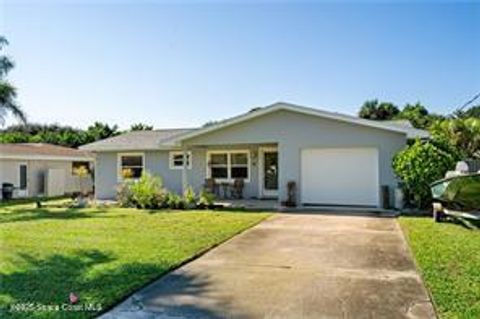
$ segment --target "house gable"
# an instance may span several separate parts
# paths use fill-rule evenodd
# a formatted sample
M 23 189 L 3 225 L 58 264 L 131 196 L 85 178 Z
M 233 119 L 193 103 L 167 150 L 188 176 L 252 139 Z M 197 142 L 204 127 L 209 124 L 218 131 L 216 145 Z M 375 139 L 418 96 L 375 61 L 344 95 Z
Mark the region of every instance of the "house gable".
M 227 128 L 231 126 L 254 120 L 256 118 L 265 116 L 280 111 L 287 111 L 334 121 L 346 123 L 399 133 L 406 134 L 406 129 L 399 127 L 394 127 L 390 125 L 386 125 L 381 122 L 368 120 L 342 114 L 330 112 L 286 103 L 275 103 L 275 104 L 249 112 L 233 118 L 226 120 L 214 125 L 200 129 L 184 135 L 179 138 L 178 141 L 185 141 L 206 134 Z

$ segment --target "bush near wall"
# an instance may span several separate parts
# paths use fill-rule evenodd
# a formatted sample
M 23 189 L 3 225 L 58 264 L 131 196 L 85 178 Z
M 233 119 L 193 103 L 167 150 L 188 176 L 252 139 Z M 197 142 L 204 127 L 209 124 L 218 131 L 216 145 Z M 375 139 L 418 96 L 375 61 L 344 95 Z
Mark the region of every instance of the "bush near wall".
M 403 184 L 407 199 L 414 205 L 419 208 L 425 208 L 430 206 L 432 200 L 430 190 L 430 184 L 435 181 L 444 177 L 445 173 L 449 170 L 453 169 L 457 160 L 456 156 L 450 152 L 448 152 L 431 142 L 423 142 L 418 140 L 411 145 L 407 147 L 396 155 L 393 160 L 393 168 L 396 174 L 401 180 Z
M 213 207 L 214 199 L 214 195 L 202 190 L 197 197 L 192 187 L 187 187 L 183 195 L 168 191 L 163 185 L 161 177 L 153 175 L 148 172 L 144 172 L 138 180 L 126 179 L 120 184 L 117 190 L 117 200 L 121 207 L 136 207 L 140 209 L 160 209 L 164 208 L 175 209 L 183 209 L 208 208 Z

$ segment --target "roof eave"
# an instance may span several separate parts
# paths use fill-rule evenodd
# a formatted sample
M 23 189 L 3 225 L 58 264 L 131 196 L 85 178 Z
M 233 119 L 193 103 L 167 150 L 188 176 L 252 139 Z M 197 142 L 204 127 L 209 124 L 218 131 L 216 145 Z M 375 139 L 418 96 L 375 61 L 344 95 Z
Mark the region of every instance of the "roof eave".
M 177 150 L 181 148 L 179 145 L 165 146 L 161 145 L 163 146 L 153 147 L 121 147 L 115 147 L 87 148 L 82 148 L 82 149 L 97 153 L 102 152 L 125 152 L 134 151 L 138 152 L 145 151 L 159 151 Z
M 306 107 L 287 103 L 279 102 L 253 112 L 246 113 L 221 123 L 192 132 L 179 137 L 178 140 L 180 142 L 224 128 L 236 124 L 249 120 L 253 118 L 281 110 L 286 110 L 299 113 L 316 116 L 339 121 L 349 123 L 390 131 L 407 135 L 407 130 L 383 125 L 380 123 L 359 118 L 346 119 L 341 115 L 324 111 L 311 109 Z

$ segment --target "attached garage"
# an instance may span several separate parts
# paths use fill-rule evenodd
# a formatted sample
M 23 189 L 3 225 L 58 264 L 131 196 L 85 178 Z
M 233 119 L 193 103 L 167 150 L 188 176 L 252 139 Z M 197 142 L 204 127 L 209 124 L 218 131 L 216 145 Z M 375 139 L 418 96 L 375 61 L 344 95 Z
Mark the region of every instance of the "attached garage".
M 301 150 L 301 202 L 305 205 L 342 205 L 365 206 L 379 206 L 379 156 L 377 148 L 310 148 Z

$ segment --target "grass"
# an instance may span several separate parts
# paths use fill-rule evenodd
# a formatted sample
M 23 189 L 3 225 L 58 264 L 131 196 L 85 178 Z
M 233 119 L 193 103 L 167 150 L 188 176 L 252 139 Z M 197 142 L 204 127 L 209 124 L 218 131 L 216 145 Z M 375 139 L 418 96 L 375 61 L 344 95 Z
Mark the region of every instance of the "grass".
M 18 312 L 10 311 L 13 303 L 33 303 L 33 307 L 40 305 L 68 305 L 69 292 L 75 292 L 80 298 L 79 304 L 100 304 L 104 310 L 114 305 L 127 296 L 168 271 L 215 245 L 252 226 L 270 215 L 269 213 L 222 212 L 212 211 L 174 211 L 150 212 L 133 209 L 107 208 L 74 209 L 49 207 L 38 209 L 31 203 L 0 207 L 0 292 L 1 318 L 88 318 L 97 315 L 96 311 L 50 311 Z
M 16 198 L 8 200 L 0 200 L 0 208 L 14 205 L 25 204 L 34 203 L 38 201 L 44 202 L 45 201 L 49 201 L 61 199 L 65 199 L 69 198 L 67 196 L 45 197 L 39 196 L 41 197 Z
M 401 217 L 400 223 L 404 231 L 426 284 L 432 295 L 440 318 L 480 318 L 480 230 L 470 229 L 459 223 L 448 222 L 435 224 L 431 218 L 409 217 Z

